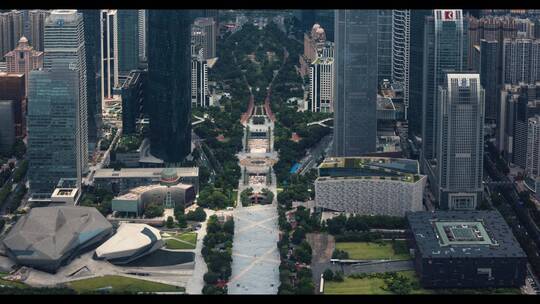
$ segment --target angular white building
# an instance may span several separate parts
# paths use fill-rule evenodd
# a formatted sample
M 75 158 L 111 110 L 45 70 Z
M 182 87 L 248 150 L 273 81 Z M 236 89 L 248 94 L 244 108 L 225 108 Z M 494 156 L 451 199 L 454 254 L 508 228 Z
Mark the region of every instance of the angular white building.
M 161 237 L 159 230 L 145 224 L 126 223 L 122 223 L 116 232 L 116 234 L 95 250 L 95 258 L 106 260 L 114 264 L 126 264 L 141 257 L 151 253 L 163 247 L 164 243 Z
M 419 162 L 415 160 L 380 157 L 339 157 L 325 159 L 319 167 L 319 177 L 315 182 L 315 206 L 321 208 L 343 212 L 366 215 L 377 215 L 404 216 L 407 211 L 423 211 L 422 201 L 423 192 L 427 177 L 419 174 Z

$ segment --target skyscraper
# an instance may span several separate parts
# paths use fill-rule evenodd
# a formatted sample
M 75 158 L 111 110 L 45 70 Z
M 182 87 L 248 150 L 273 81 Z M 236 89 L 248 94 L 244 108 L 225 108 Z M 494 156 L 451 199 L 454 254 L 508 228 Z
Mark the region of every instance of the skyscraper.
M 408 115 L 409 99 L 409 76 L 410 64 L 409 66 L 410 58 L 410 26 L 411 10 L 392 10 L 392 54 L 391 61 L 392 75 L 391 80 L 393 82 L 401 84 L 403 88 L 403 100 L 405 107 L 405 118 L 407 119 Z
M 60 178 L 76 178 L 80 187 L 83 168 L 88 163 L 82 159 L 84 146 L 81 142 L 82 124 L 81 117 L 82 107 L 87 106 L 80 102 L 80 74 L 78 70 L 79 63 L 77 58 L 65 59 L 57 58 L 49 61 L 50 68 L 38 71 L 30 72 L 28 140 L 28 149 L 30 193 L 52 193 Z M 48 49 L 47 36 L 46 36 L 45 48 Z
M 118 75 L 119 71 L 118 58 L 118 17 L 117 10 L 100 10 L 101 48 L 100 56 L 101 70 L 101 107 L 103 112 L 105 109 L 105 100 L 113 98 L 113 88 L 119 87 L 119 82 Z
M 506 84 L 513 84 L 515 85 L 521 83 L 531 84 L 540 79 L 540 39 L 532 39 L 519 38 L 515 39 L 504 39 L 503 46 L 503 68 L 502 72 L 503 82 Z
M 447 74 L 447 82 L 439 87 L 438 98 L 440 105 L 438 112 L 438 152 L 437 181 L 439 189 L 437 196 L 442 208 L 454 210 L 468 210 L 475 209 L 479 204 L 482 198 L 483 188 L 482 180 L 483 170 L 483 157 L 484 91 L 480 84 L 479 74 L 459 73 L 455 74 Z
M 151 151 L 152 155 L 171 163 L 181 162 L 191 151 L 191 88 L 190 84 L 191 76 L 191 51 L 190 47 L 192 19 L 188 10 L 149 10 L 148 19 L 148 89 L 144 100 L 153 106 L 149 110 Z
M 203 59 L 205 60 L 216 57 L 216 37 L 217 31 L 216 22 L 211 18 L 196 18 L 193 27 L 198 29 L 204 33 L 201 37 L 202 39 L 201 43 L 203 48 Z
M 494 40 L 489 41 L 482 39 L 480 46 L 480 79 L 482 87 L 485 89 L 485 118 L 493 121 L 497 121 L 499 113 L 500 97 L 500 78 L 498 62 L 499 52 L 499 46 L 498 41 Z
M 88 133 L 89 151 L 97 144 L 98 133 L 101 127 L 101 105 L 100 98 L 99 77 L 98 72 L 100 64 L 99 65 L 100 49 L 100 9 L 86 9 L 81 10 L 84 22 L 84 35 L 86 59 L 87 91 Z
M 28 79 L 30 71 L 39 69 L 43 67 L 43 52 L 37 51 L 31 46 L 30 46 L 28 41 L 25 37 L 21 37 L 19 41 L 18 46 L 12 51 L 6 54 L 7 67 L 7 71 L 11 73 L 23 73 L 25 76 L 25 94 L 28 95 Z
M 87 83 L 86 58 L 84 35 L 83 15 L 75 10 L 53 10 L 45 22 L 44 43 L 45 51 L 44 68 L 51 69 L 55 60 L 68 60 L 76 65 L 74 69 L 78 72 L 78 83 L 77 88 L 79 92 L 77 100 L 79 104 L 77 108 L 78 112 L 76 114 L 77 118 L 80 123 L 77 134 L 80 145 L 77 156 L 82 162 L 82 171 L 84 175 L 88 170 L 88 124 Z M 30 87 L 32 90 L 32 84 L 30 81 Z
M 139 11 L 131 9 L 120 9 L 118 12 L 118 52 L 119 70 L 127 74 L 130 71 L 138 68 L 139 64 L 139 50 L 140 46 L 139 25 Z
M 147 10 L 138 10 L 138 30 L 139 36 L 138 34 L 139 44 L 139 59 L 142 63 L 142 61 L 146 62 L 147 58 L 147 37 L 146 35 L 147 31 L 147 21 L 146 23 L 147 15 Z
M 192 73 L 191 77 L 192 81 L 191 86 L 191 97 L 192 107 L 208 107 L 210 104 L 210 95 L 208 89 L 208 69 L 207 62 L 204 58 L 204 49 L 198 45 L 192 45 Z
M 381 83 L 384 78 L 390 80 L 392 75 L 392 10 L 384 9 L 378 10 L 377 31 L 377 63 L 378 67 L 377 69 L 378 73 L 377 80 L 378 81 L 377 86 Z
M 377 22 L 378 12 L 374 10 L 335 10 L 335 51 L 334 56 L 336 89 L 334 103 L 334 156 L 357 156 L 362 154 L 376 151 L 376 125 L 377 71 L 377 63 L 375 59 L 377 55 Z
M 28 12 L 29 16 L 29 23 L 30 27 L 28 40 L 30 45 L 37 51 L 44 51 L 43 39 L 44 41 L 44 33 L 45 21 L 47 17 L 51 12 L 47 10 L 31 10 Z
M 13 100 L 15 127 L 15 136 L 21 138 L 26 137 L 26 106 L 25 77 L 24 73 L 10 73 L 0 72 L 0 100 Z
M 463 65 L 465 61 L 464 50 L 467 46 L 464 42 L 462 13 L 461 10 L 433 10 L 433 16 L 426 18 L 425 28 L 423 78 L 422 144 L 422 159 L 424 170 L 428 169 L 428 162 L 436 158 L 437 128 L 438 124 L 437 120 L 438 116 L 437 94 L 438 86 L 442 85 L 445 80 L 446 73 L 462 71 Z
M 333 112 L 334 94 L 334 86 L 335 88 L 334 79 L 334 58 L 331 56 L 320 56 L 310 65 L 310 92 L 311 112 L 322 112 L 329 113 Z
M 527 145 L 526 164 L 525 169 L 528 175 L 539 176 L 540 174 L 540 116 L 536 115 L 528 119 Z
M 15 48 L 19 40 L 23 35 L 23 30 L 24 26 L 23 19 L 23 12 L 18 10 L 12 10 L 12 11 L 0 13 L 0 61 L 3 61 L 4 55 Z
M 10 152 L 15 141 L 15 109 L 13 100 L 0 100 L 0 154 L 7 154 Z

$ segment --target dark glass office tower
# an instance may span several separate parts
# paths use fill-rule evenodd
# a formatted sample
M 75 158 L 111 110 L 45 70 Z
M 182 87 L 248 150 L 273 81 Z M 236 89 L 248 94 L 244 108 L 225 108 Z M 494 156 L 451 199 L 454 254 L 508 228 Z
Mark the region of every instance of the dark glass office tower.
M 426 18 L 424 34 L 423 94 L 422 129 L 422 157 L 426 162 L 436 158 L 437 128 L 437 120 L 439 108 L 437 102 L 437 94 L 438 86 L 443 84 L 447 73 L 458 72 L 462 71 L 463 66 L 466 62 L 464 59 L 464 50 L 466 45 L 463 30 L 463 18 L 461 10 L 433 10 L 433 16 Z
M 84 36 L 86 55 L 87 90 L 88 120 L 88 141 L 94 144 L 97 142 L 98 130 L 101 126 L 101 105 L 99 94 L 98 84 L 99 48 L 100 42 L 99 38 L 100 32 L 99 10 L 95 9 L 82 9 L 84 28 Z
M 124 72 L 128 72 L 138 68 L 139 62 L 139 14 L 138 10 L 128 9 L 118 9 L 118 59 L 119 71 Z
M 377 86 L 377 35 L 377 10 L 335 10 L 335 74 L 336 88 L 334 108 L 334 156 L 355 156 L 376 151 L 376 108 Z
M 386 10 L 382 9 L 378 11 L 377 40 L 377 51 L 378 73 L 378 86 L 384 78 L 390 80 L 392 75 L 392 10 Z
M 423 71 L 423 64 L 424 30 L 425 17 L 431 14 L 431 10 L 418 10 L 414 9 L 411 10 L 410 31 L 410 61 L 409 65 L 410 69 L 409 74 L 409 106 L 408 113 L 409 133 L 411 136 L 416 135 L 421 135 L 422 121 L 422 85 L 423 79 L 422 75 Z
M 494 40 L 490 40 L 490 41 L 482 39 L 480 42 L 480 82 L 485 91 L 485 119 L 492 121 L 497 121 L 498 119 L 500 104 L 500 90 L 499 86 L 500 80 L 500 74 L 498 73 L 499 67 L 498 68 L 499 46 L 498 41 Z
M 148 10 L 148 89 L 145 97 L 149 105 L 151 154 L 170 163 L 180 162 L 191 152 L 191 77 L 190 28 L 192 20 L 189 10 Z

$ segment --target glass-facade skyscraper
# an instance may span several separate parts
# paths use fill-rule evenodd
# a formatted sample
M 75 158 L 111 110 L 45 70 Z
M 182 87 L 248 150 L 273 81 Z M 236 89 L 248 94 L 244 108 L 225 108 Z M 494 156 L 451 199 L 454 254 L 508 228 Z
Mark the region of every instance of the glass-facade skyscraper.
M 480 74 L 464 73 L 447 74 L 445 84 L 439 86 L 438 99 L 440 106 L 438 112 L 438 141 L 437 145 L 438 173 L 438 199 L 442 208 L 456 210 L 474 210 L 479 204 L 482 198 L 483 188 L 482 180 L 483 176 L 484 120 L 484 104 L 485 100 L 484 89 L 480 86 Z
M 390 80 L 392 75 L 392 10 L 387 10 L 382 9 L 378 11 L 377 38 L 377 46 L 378 78 L 378 86 L 384 78 Z
M 423 90 L 422 133 L 422 157 L 425 170 L 429 161 L 436 158 L 437 128 L 438 125 L 437 120 L 438 107 L 436 102 L 438 86 L 444 84 L 446 73 L 453 72 L 461 72 L 466 58 L 464 56 L 464 50 L 467 46 L 464 40 L 464 31 L 462 10 L 433 10 L 433 16 L 426 18 L 424 34 Z
M 69 60 L 75 64 L 78 75 L 78 87 L 79 91 L 78 100 L 79 103 L 77 117 L 80 123 L 80 127 L 77 135 L 80 143 L 79 156 L 83 164 L 83 175 L 88 171 L 88 126 L 87 81 L 86 58 L 84 35 L 83 15 L 75 10 L 54 10 L 46 20 L 45 24 L 44 41 L 44 48 L 45 52 L 44 63 L 44 67 L 49 70 L 52 66 L 54 61 L 59 59 L 64 60 Z
M 81 158 L 81 151 L 83 147 L 81 141 L 82 122 L 80 120 L 81 107 L 85 105 L 80 102 L 79 93 L 79 74 L 77 61 L 72 59 L 56 59 L 49 62 L 49 69 L 30 72 L 30 82 L 28 113 L 28 149 L 30 193 L 46 193 L 51 194 L 59 180 L 63 178 L 77 178 L 79 186 L 81 181 L 82 171 L 85 164 Z
M 179 163 L 191 152 L 191 46 L 191 28 L 192 18 L 189 10 L 148 10 L 148 87 L 145 98 L 149 105 L 151 154 L 169 163 Z
M 118 9 L 118 54 L 119 70 L 122 72 L 128 72 L 138 68 L 139 62 L 139 11 L 131 9 Z
M 373 60 L 377 55 L 377 22 L 378 14 L 377 10 L 335 10 L 335 74 L 336 88 L 334 104 L 334 156 L 355 156 L 376 151 L 376 129 L 377 67 L 377 60 Z

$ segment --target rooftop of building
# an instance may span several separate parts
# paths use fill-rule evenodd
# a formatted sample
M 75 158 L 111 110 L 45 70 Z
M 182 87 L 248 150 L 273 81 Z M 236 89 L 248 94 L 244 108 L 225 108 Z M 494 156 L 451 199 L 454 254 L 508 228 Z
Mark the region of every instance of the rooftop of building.
M 504 257 L 527 257 L 515 238 L 505 221 L 498 211 L 437 211 L 433 212 L 421 211 L 407 214 L 407 218 L 413 236 L 416 242 L 420 255 L 425 258 L 446 258 L 483 257 L 487 258 Z
M 183 190 L 186 190 L 194 186 L 186 184 L 178 183 L 177 184 L 171 185 L 166 185 L 158 184 L 141 186 L 130 189 L 129 192 L 118 196 L 113 199 L 117 200 L 138 200 L 141 195 L 149 191 L 157 189 L 176 188 Z
M 119 170 L 109 169 L 97 169 L 94 175 L 94 179 L 98 178 L 161 178 L 164 168 L 123 168 Z M 176 174 L 180 177 L 198 177 L 198 167 L 179 167 L 175 168 L 166 168 L 172 170 L 176 170 Z
M 419 174 L 419 164 L 417 160 L 398 158 L 381 157 L 361 156 L 356 157 L 332 157 L 324 159 L 319 168 L 357 168 L 372 167 L 407 173 Z

